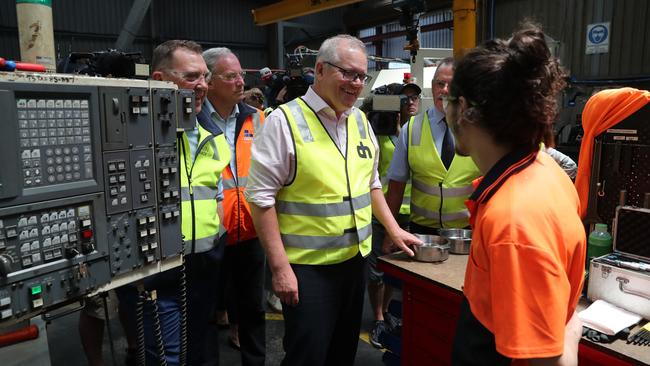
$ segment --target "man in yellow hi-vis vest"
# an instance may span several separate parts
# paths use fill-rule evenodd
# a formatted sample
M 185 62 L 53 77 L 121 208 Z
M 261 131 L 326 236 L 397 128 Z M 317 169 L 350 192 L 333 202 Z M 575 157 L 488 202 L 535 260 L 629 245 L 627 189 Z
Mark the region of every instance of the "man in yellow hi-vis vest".
M 434 106 L 428 110 L 411 118 L 409 122 L 404 126 L 397 142 L 388 173 L 389 185 L 387 196 L 388 204 L 394 214 L 398 213 L 407 181 L 411 179 L 412 184 L 409 228 L 411 232 L 421 234 L 436 234 L 439 228 L 462 228 L 469 225 L 469 213 L 464 203 L 473 190 L 471 182 L 481 174 L 472 160 L 455 154 L 453 136 L 446 123 L 441 98 L 448 93 L 448 86 L 452 79 L 454 62 L 453 58 L 442 59 L 437 67 L 431 86 L 434 102 Z M 389 247 L 389 243 L 385 242 L 385 247 Z
M 252 159 L 246 191 L 257 233 L 267 253 L 269 266 L 273 275 L 273 289 L 282 301 L 285 324 L 284 348 L 287 354 L 281 365 L 352 365 L 356 354 L 365 287 L 364 272 L 365 257 L 371 250 L 371 219 L 373 214 L 383 224 L 394 243 L 410 255 L 414 253 L 407 246 L 421 244 L 418 239 L 400 228 L 392 216 L 385 201 L 377 173 L 378 147 L 375 137 L 364 114 L 353 106 L 367 80 L 367 56 L 364 44 L 356 38 L 348 35 L 339 35 L 326 40 L 319 49 L 315 70 L 315 82 L 305 95 L 282 105 L 269 116 L 255 138 L 252 149 Z
M 143 282 L 147 291 L 155 290 L 159 322 L 148 310 L 143 317 L 146 358 L 146 364 L 160 364 L 162 356 L 168 365 L 182 365 L 181 354 L 186 343 L 187 365 L 218 364 L 218 348 L 208 342 L 217 336 L 214 327 L 209 326 L 216 300 L 216 282 L 224 246 L 220 244 L 221 233 L 220 227 L 222 212 L 217 204 L 218 184 L 222 170 L 230 163 L 231 153 L 225 138 L 219 127 L 201 113 L 211 75 L 203 58 L 201 46 L 195 42 L 184 40 L 169 40 L 154 49 L 152 60 L 152 79 L 173 82 L 180 88 L 195 91 L 196 128 L 185 130 L 178 138 L 178 151 L 182 206 L 181 211 L 182 233 L 187 246 L 184 271 L 179 267 L 145 278 Z M 128 332 L 135 337 L 137 291 L 134 286 L 124 286 L 117 290 L 120 301 L 120 310 L 125 312 L 130 319 Z M 185 292 L 187 317 L 183 320 L 183 303 L 180 292 Z M 161 340 L 164 355 L 160 355 L 157 338 Z M 187 338 L 184 342 L 182 333 L 186 331 Z M 184 279 L 186 288 L 181 285 Z

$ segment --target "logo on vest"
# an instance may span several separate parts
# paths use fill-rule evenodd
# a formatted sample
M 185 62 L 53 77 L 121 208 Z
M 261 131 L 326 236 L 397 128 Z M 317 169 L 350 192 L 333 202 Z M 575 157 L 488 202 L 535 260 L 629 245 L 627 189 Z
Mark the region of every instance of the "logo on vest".
M 246 129 L 243 131 L 244 135 L 243 140 L 248 141 L 252 141 L 254 136 L 253 133 Z
M 361 141 L 357 147 L 357 152 L 360 158 L 365 159 L 372 159 L 372 153 L 369 147 L 363 145 L 363 141 L 362 143 Z

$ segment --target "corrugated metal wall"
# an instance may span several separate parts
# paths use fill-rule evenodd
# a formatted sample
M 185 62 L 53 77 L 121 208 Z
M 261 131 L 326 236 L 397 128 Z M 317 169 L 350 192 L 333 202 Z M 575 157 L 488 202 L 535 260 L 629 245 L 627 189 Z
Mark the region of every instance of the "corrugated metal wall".
M 650 77 L 650 24 L 647 20 L 650 15 L 650 2 L 646 0 L 496 0 L 494 27 L 496 37 L 507 37 L 516 27 L 519 21 L 527 17 L 533 18 L 542 24 L 549 36 L 560 42 L 559 55 L 564 65 L 576 80 L 595 80 Z M 587 24 L 610 22 L 611 39 L 609 53 L 601 54 L 587 55 L 585 51 Z
M 162 41 L 176 38 L 196 40 L 205 47 L 224 46 L 229 47 L 240 56 L 242 66 L 248 68 L 261 67 L 268 64 L 268 27 L 254 27 L 250 10 L 258 6 L 258 2 L 250 0 L 195 0 L 189 1 L 153 0 L 136 38 L 133 49 L 142 52 L 146 59 L 150 60 L 152 48 Z M 133 0 L 85 0 L 81 1 L 69 0 L 52 0 L 55 41 L 56 49 L 60 56 L 64 56 L 71 52 L 86 52 L 102 50 L 113 47 L 131 8 Z M 0 57 L 11 59 L 20 59 L 18 39 L 15 1 L 3 0 L 0 4 Z
M 445 28 L 420 33 L 419 38 L 421 48 L 453 48 L 453 29 Z M 410 53 L 402 48 L 407 44 L 406 36 L 383 39 L 382 47 L 382 55 L 376 55 L 391 58 L 402 58 L 407 59 Z M 440 10 L 425 14 L 420 19 L 420 27 L 454 20 L 451 10 Z M 405 29 L 397 22 L 392 22 L 381 26 L 383 34 L 402 31 Z M 359 35 L 360 38 L 368 37 L 376 35 L 376 31 L 374 27 L 360 30 Z M 374 55 L 375 47 L 370 44 L 366 45 L 369 54 Z M 368 69 L 374 69 L 374 63 L 370 63 Z

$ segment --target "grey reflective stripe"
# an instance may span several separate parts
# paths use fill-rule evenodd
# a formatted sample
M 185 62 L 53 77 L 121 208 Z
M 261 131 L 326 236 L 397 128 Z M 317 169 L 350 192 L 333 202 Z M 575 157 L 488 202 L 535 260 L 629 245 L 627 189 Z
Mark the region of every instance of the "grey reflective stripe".
M 237 186 L 241 187 L 245 187 L 247 182 L 247 177 L 239 177 L 237 182 L 235 179 L 223 179 L 222 181 L 223 189 L 232 189 L 237 187 Z
M 215 199 L 217 195 L 217 188 L 210 187 L 204 186 L 193 186 L 194 198 L 196 200 L 206 200 Z M 181 200 L 186 201 L 190 200 L 190 192 L 188 187 L 181 187 Z
M 214 248 L 217 241 L 218 234 L 217 234 L 195 240 L 195 253 L 200 253 L 205 252 Z M 190 253 L 192 248 L 191 243 L 192 243 L 191 239 L 186 241 L 186 247 L 187 253 Z
M 361 114 L 362 112 L 357 108 L 353 108 L 353 113 L 355 117 L 359 131 L 359 136 L 360 134 L 361 139 L 366 139 L 366 132 L 364 124 L 364 120 Z
M 422 131 L 423 127 L 424 114 L 425 112 L 417 115 L 413 118 L 412 123 L 410 127 L 411 133 L 411 146 L 419 146 L 421 142 Z
M 317 204 L 282 201 L 278 200 L 275 207 L 278 213 L 305 216 L 328 217 L 351 215 L 353 212 L 353 207 L 356 209 L 361 209 L 370 205 L 371 201 L 370 193 L 365 194 L 354 198 L 352 198 L 352 204 L 346 201 L 334 203 Z
M 424 208 L 418 206 L 414 204 L 411 204 L 411 213 L 424 217 L 436 220 L 442 219 L 442 223 L 447 222 L 464 219 L 469 219 L 470 215 L 469 211 L 466 209 L 457 212 L 440 214 L 439 212 L 428 210 Z
M 384 177 L 380 177 L 380 181 L 382 185 L 383 186 L 384 186 L 388 185 L 389 181 L 390 181 L 388 177 L 386 176 L 382 176 Z
M 357 231 L 335 236 L 313 236 L 289 234 L 282 234 L 281 237 L 284 245 L 287 247 L 310 249 L 343 248 L 358 244 L 371 236 L 372 232 L 372 226 L 370 224 Z
M 295 99 L 285 104 L 285 106 L 288 108 L 294 119 L 298 128 L 300 134 L 304 142 L 313 142 L 314 139 L 303 113 L 301 106 L 298 103 L 296 99 Z
M 469 196 L 473 192 L 473 188 L 471 184 L 466 186 L 457 187 L 449 188 L 442 188 L 438 186 L 433 186 L 417 180 L 412 180 L 413 187 L 425 193 L 434 196 L 441 197 L 456 197 Z
M 411 197 L 409 196 L 403 196 L 402 203 L 404 205 L 410 205 L 411 201 Z
M 260 117 L 259 112 L 258 112 L 251 114 L 253 123 L 255 133 L 257 133 L 257 132 L 260 127 Z

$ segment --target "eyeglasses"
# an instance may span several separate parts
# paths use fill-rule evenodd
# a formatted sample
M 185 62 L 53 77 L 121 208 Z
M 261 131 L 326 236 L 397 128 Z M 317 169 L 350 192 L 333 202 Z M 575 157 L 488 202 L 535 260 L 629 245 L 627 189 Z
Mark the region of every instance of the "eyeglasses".
M 416 95 L 406 96 L 405 94 L 405 99 L 410 103 L 414 103 L 420 100 L 420 95 Z
M 446 112 L 449 105 L 449 102 L 454 101 L 455 101 L 459 98 L 449 95 L 443 95 L 441 96 L 443 109 Z
M 217 76 L 224 81 L 229 82 L 231 82 L 237 79 L 237 78 L 241 78 L 243 81 L 247 73 L 244 71 L 240 71 L 242 72 L 232 72 L 221 74 L 216 74 L 216 76 Z
M 359 73 L 345 69 L 330 62 L 326 61 L 323 63 L 325 63 L 339 70 L 339 71 L 342 75 L 344 80 L 349 81 L 354 81 L 358 78 L 363 84 L 367 84 L 372 78 L 370 75 L 363 73 Z
M 189 83 L 196 83 L 203 79 L 206 83 L 210 82 L 212 76 L 211 72 L 202 73 L 198 72 L 180 72 L 172 70 L 168 70 L 167 72 L 176 76 L 184 80 Z
M 451 83 L 442 80 L 434 79 L 433 82 L 434 86 L 440 89 L 444 89 L 445 87 L 449 87 L 449 84 Z

